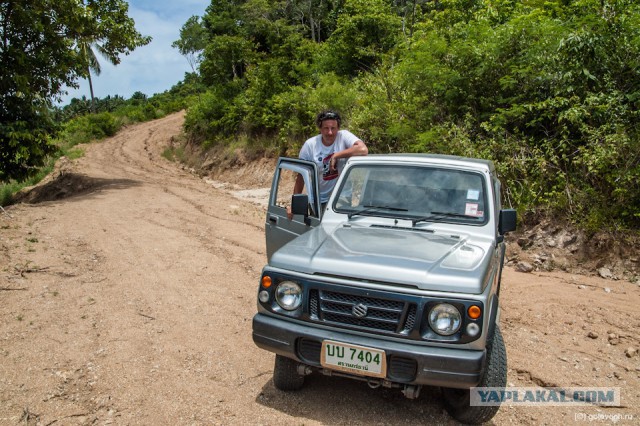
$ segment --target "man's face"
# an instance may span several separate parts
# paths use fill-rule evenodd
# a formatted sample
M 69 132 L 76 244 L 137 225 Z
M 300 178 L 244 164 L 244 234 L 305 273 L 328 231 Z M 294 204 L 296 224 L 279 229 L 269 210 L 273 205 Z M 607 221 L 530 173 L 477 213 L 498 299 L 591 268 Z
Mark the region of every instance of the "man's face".
M 320 131 L 322 136 L 322 140 L 323 144 L 327 146 L 332 145 L 335 141 L 337 134 L 339 130 L 339 126 L 337 120 L 324 120 L 321 124 Z

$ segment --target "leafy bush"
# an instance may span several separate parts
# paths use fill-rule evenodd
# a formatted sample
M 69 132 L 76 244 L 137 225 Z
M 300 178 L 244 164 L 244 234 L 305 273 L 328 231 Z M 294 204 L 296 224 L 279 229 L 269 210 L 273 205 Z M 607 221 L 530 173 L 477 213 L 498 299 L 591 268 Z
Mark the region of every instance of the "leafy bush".
M 104 113 L 90 114 L 75 118 L 66 123 L 62 132 L 60 138 L 65 140 L 71 146 L 81 143 L 86 143 L 109 136 L 113 136 L 121 128 L 122 120 L 116 117 L 111 113 L 105 112 Z

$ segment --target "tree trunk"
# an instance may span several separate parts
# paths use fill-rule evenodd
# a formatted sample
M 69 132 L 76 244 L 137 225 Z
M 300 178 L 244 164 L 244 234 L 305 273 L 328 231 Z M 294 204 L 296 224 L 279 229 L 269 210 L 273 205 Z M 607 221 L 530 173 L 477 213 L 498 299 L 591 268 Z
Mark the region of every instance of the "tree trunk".
M 309 23 L 311 31 L 311 35 L 312 39 L 315 42 L 320 41 L 316 39 L 315 28 L 315 21 L 313 15 L 312 1 L 309 1 L 309 7 L 308 11 L 309 15 Z
M 95 101 L 93 87 L 92 85 L 91 72 L 92 71 L 88 70 L 88 79 L 90 91 L 91 101 L 91 112 L 94 113 L 95 113 Z

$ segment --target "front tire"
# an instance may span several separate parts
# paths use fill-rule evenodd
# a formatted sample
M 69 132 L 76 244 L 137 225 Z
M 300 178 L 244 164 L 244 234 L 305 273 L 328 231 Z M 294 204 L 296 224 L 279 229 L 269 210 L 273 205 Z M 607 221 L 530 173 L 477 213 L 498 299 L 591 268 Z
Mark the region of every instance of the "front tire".
M 461 389 L 443 388 L 442 391 L 444 406 L 448 413 L 454 418 L 462 423 L 469 424 L 480 424 L 488 421 L 493 418 L 499 409 L 499 406 L 470 406 L 470 389 Z M 496 325 L 495 332 L 492 343 L 488 348 L 486 368 L 478 387 L 492 387 L 505 388 L 507 380 L 507 358 L 505 345 L 498 325 Z
M 298 363 L 292 359 L 276 354 L 273 377 L 273 381 L 276 388 L 283 391 L 295 391 L 301 389 L 304 383 L 305 376 L 299 374 L 297 369 Z

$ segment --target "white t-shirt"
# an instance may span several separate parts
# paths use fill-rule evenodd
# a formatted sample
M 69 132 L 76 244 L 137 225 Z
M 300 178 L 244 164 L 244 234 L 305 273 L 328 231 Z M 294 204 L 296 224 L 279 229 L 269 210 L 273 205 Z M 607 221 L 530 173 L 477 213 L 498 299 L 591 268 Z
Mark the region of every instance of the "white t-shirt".
M 352 147 L 359 138 L 347 130 L 339 130 L 334 143 L 330 146 L 325 146 L 322 142 L 322 136 L 318 135 L 311 138 L 306 141 L 300 151 L 299 158 L 305 160 L 314 162 L 318 165 L 320 200 L 321 204 L 327 202 L 333 190 L 338 176 L 344 167 L 344 163 L 346 159 L 340 159 L 336 164 L 337 172 L 330 173 L 330 160 L 334 153 Z

